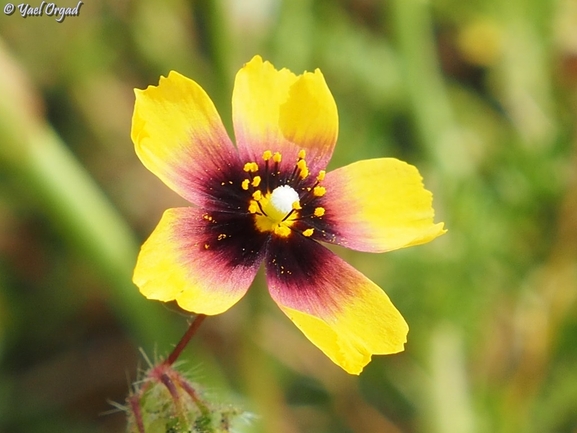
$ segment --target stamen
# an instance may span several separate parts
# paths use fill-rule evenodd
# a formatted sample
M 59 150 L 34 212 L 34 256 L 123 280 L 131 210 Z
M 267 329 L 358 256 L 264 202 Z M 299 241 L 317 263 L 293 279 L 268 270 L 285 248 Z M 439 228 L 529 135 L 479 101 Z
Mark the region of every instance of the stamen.
M 325 209 L 322 207 L 316 207 L 314 211 L 314 216 L 318 217 L 322 217 L 325 213 Z
M 257 202 L 253 200 L 251 200 L 249 204 L 248 209 L 249 213 L 253 214 L 257 214 L 259 210 L 259 206 Z
M 295 209 L 291 209 L 293 210 L 290 210 L 290 212 L 286 214 L 282 220 L 282 222 L 287 221 L 295 211 Z
M 256 162 L 248 162 L 244 164 L 243 170 L 246 172 L 257 172 L 258 170 L 258 166 Z
M 326 192 L 326 188 L 321 186 L 316 186 L 313 188 L 313 192 L 314 196 L 318 197 L 322 197 Z
M 289 236 L 291 231 L 290 228 L 284 225 L 280 225 L 279 223 L 274 229 L 274 233 L 279 236 L 284 237 L 285 237 Z
M 312 236 L 313 232 L 314 234 L 314 229 L 312 228 L 310 228 L 305 230 L 301 233 L 305 236 L 308 237 Z
M 325 170 L 321 170 L 320 172 L 319 170 L 319 173 L 317 177 L 317 181 L 319 181 L 319 182 L 324 180 L 326 173 L 326 171 Z
M 262 194 L 260 190 L 256 190 L 252 195 L 252 196 L 257 202 L 261 200 L 262 198 Z
M 267 193 L 270 189 L 269 188 L 269 160 L 272 156 L 272 151 L 268 150 L 264 152 L 262 157 L 265 162 L 264 172 L 265 186 L 265 190 Z
M 249 188 L 249 183 L 250 183 L 249 179 L 244 179 L 241 184 L 242 189 L 244 190 L 248 190 Z
M 278 152 L 275 152 L 272 157 L 272 159 L 274 162 L 274 167 L 268 173 L 268 166 L 267 169 L 267 180 L 266 189 L 267 191 L 274 190 L 278 185 L 278 177 L 280 174 L 279 168 L 279 164 L 282 159 L 282 155 Z
M 300 178 L 304 180 L 309 174 L 309 170 L 307 166 L 305 158 L 306 154 L 305 150 L 301 149 L 298 153 L 298 159 L 290 176 L 288 179 L 289 184 L 293 183 L 296 179 L 297 173 Z
M 257 187 L 258 187 L 261 181 L 261 177 L 259 176 L 255 176 L 252 181 L 252 186 L 256 188 Z
M 308 168 L 304 159 L 300 159 L 297 163 L 297 167 L 300 171 L 300 174 L 299 174 L 302 179 L 304 179 L 308 176 L 309 172 Z

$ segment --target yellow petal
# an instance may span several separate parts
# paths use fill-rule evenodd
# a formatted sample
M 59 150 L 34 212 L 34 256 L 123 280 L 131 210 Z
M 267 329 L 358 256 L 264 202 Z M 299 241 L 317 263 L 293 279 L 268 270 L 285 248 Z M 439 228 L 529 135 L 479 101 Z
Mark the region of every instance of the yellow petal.
M 336 364 L 351 374 L 360 374 L 365 366 L 371 361 L 372 355 L 382 355 L 398 353 L 404 350 L 404 345 L 407 340 L 408 326 L 406 322 L 385 293 L 378 286 L 366 284 L 358 298 L 351 302 L 331 320 L 324 320 L 318 317 L 293 309 L 280 306 L 281 309 L 305 335 L 308 339 L 320 349 Z
M 265 151 L 280 152 L 283 158 L 283 163 L 294 164 L 297 159 L 300 150 L 306 150 L 308 168 L 315 173 L 326 166 L 332 154 L 338 133 L 338 117 L 336 105 L 322 74 L 317 68 L 313 73 L 307 72 L 298 76 L 286 69 L 278 71 L 268 62 L 263 62 L 260 56 L 256 56 L 239 71 L 236 77 L 233 94 L 233 120 L 237 144 L 242 155 L 248 160 L 259 160 Z
M 282 310 L 305 335 L 308 339 L 320 349 L 335 363 L 351 374 L 359 374 L 365 365 L 369 363 L 373 354 L 389 354 L 403 351 L 408 331 L 408 325 L 388 297 L 378 286 L 333 253 L 321 245 L 304 237 L 295 237 L 293 242 L 281 244 L 272 239 L 269 245 L 269 257 L 267 261 L 267 279 L 271 296 Z
M 232 306 L 246 293 L 258 270 L 262 255 L 256 247 L 253 255 L 245 254 L 243 262 L 239 264 L 234 243 L 226 245 L 220 243 L 227 241 L 220 236 L 215 238 L 206 229 L 206 224 L 214 224 L 216 217 L 209 221 L 195 208 L 176 208 L 167 210 L 156 228 L 141 249 L 134 272 L 133 280 L 145 297 L 166 302 L 176 300 L 183 309 L 200 314 L 212 315 L 222 313 Z
M 175 191 L 192 202 L 200 204 L 206 194 L 210 195 L 206 183 L 207 178 L 216 177 L 229 166 L 237 161 L 238 156 L 223 126 L 220 118 L 210 98 L 197 83 L 172 70 L 166 78 L 161 76 L 159 86 L 150 86 L 145 90 L 135 90 L 136 98 L 133 116 L 131 136 L 137 153 L 143 164 Z
M 327 174 L 323 184 L 327 190 L 322 202 L 326 210 L 326 215 L 334 225 L 327 228 L 327 241 L 334 234 L 333 242 L 359 251 L 382 252 L 425 243 L 430 241 L 446 232 L 442 223 L 433 223 L 432 194 L 424 188 L 421 177 L 417 169 L 413 166 L 393 158 L 382 158 L 360 161 L 338 169 Z

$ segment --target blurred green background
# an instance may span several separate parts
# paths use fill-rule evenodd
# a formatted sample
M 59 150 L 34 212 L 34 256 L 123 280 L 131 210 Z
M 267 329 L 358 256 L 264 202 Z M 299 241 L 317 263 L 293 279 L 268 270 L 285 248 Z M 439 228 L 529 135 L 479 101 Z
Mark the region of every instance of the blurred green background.
M 85 0 L 78 15 L 58 24 L 52 16 L 22 18 L 18 10 L 0 18 L 0 433 L 41 432 L 124 432 L 124 413 L 108 413 L 112 401 L 123 402 L 139 368 L 147 367 L 139 348 L 151 358 L 167 354 L 187 327 L 187 317 L 175 307 L 144 300 L 130 281 L 137 250 L 167 208 L 186 204 L 139 163 L 129 137 L 135 87 L 144 88 L 173 69 L 198 81 L 212 97 L 230 132 L 230 102 L 234 73 L 255 54 L 298 73 L 320 67 L 335 98 L 340 116 L 340 137 L 330 169 L 369 157 L 395 156 L 417 166 L 433 194 L 437 221 L 444 221 L 450 232 L 430 244 L 381 255 L 337 251 L 386 290 L 412 327 L 404 354 L 375 358 L 360 377 L 348 376 L 311 345 L 269 299 L 261 274 L 247 296 L 228 313 L 206 320 L 185 354 L 185 366 L 216 400 L 233 401 L 258 416 L 241 431 L 271 433 L 368 433 L 577 432 L 577 0 L 284 0 L 178 0 L 156 1 Z M 59 6 L 76 6 L 76 1 L 63 0 Z

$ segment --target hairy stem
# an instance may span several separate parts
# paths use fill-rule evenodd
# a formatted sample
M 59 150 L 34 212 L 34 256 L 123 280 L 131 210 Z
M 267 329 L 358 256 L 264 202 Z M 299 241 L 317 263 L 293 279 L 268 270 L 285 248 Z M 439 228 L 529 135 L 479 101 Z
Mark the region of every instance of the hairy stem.
M 164 363 L 167 365 L 172 365 L 178 358 L 191 339 L 195 334 L 201 324 L 207 315 L 199 314 L 193 319 L 188 329 Z

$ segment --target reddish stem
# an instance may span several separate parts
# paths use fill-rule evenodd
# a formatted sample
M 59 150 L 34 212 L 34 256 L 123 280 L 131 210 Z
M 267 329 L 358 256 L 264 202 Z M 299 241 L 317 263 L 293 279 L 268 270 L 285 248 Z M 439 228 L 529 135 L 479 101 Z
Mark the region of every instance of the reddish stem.
M 129 403 L 132 410 L 133 414 L 139 433 L 145 433 L 145 429 L 143 419 L 142 413 L 139 405 L 140 401 L 141 393 L 139 393 L 134 395 L 129 398 Z
M 201 324 L 207 315 L 199 314 L 193 319 L 188 329 L 176 346 L 164 362 L 165 365 L 171 366 L 178 358 L 191 339 L 195 334 Z

